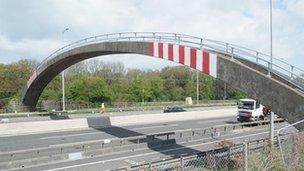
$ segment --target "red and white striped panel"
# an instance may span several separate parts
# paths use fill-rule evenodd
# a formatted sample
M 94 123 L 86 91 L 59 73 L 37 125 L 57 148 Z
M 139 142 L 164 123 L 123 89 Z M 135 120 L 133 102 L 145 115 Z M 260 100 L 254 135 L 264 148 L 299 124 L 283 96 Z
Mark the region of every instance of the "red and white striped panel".
M 217 57 L 215 54 L 205 51 L 198 50 L 198 49 L 185 46 L 181 45 L 177 45 L 168 43 L 150 42 L 148 44 L 148 55 L 172 61 L 181 64 L 188 66 L 194 69 L 197 69 L 201 71 L 206 74 L 207 74 L 216 78 L 217 76 Z

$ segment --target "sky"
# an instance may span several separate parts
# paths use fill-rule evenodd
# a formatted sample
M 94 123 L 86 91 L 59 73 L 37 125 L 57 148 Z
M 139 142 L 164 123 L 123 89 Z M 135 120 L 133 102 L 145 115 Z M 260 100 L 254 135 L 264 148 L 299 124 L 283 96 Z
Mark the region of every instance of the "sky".
M 151 32 L 173 32 L 180 33 L 233 43 L 269 54 L 269 0 L 193 0 L 189 1 L 181 0 L 0 0 L 0 63 L 8 64 L 23 59 L 32 59 L 41 61 L 55 50 L 69 43 L 88 37 L 109 33 L 134 31 Z M 303 49 L 304 39 L 304 0 L 273 0 L 273 55 L 299 67 L 304 69 L 304 53 Z M 109 62 L 123 62 L 127 67 L 145 69 L 157 69 L 172 64 L 168 62 L 137 55 L 117 55 L 100 57 L 103 60 Z M 62 36 L 62 32 L 66 27 L 71 29 Z M 129 60 L 134 58 L 137 60 Z

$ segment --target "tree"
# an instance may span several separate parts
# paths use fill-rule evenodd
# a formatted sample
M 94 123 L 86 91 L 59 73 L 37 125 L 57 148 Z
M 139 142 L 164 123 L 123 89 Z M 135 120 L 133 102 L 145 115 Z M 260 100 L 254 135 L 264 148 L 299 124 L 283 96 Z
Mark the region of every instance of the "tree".
M 201 74 L 199 78 L 199 95 L 200 99 L 210 100 L 214 98 L 213 95 L 212 89 L 213 85 L 213 81 L 214 82 L 212 78 L 208 76 Z
M 45 100 L 60 101 L 62 97 L 62 90 L 61 81 L 61 77 L 62 76 L 58 75 L 46 86 L 41 95 L 39 100 Z
M 168 89 L 169 95 L 169 100 L 172 101 L 178 101 L 185 100 L 184 92 L 183 88 L 179 87 L 175 87 L 171 89 L 169 91 Z
M 161 77 L 157 76 L 152 76 L 154 77 L 149 78 L 149 83 L 151 87 L 151 95 L 149 99 L 147 100 L 152 101 L 157 101 L 166 100 L 166 96 L 164 90 L 164 81 Z
M 30 60 L 20 60 L 18 62 L 6 65 L 1 64 L 0 67 L 0 99 L 3 98 L 8 98 L 13 97 L 18 98 L 21 96 L 23 88 L 26 84 L 28 79 L 32 73 L 33 70 L 37 63 L 37 62 Z
M 82 101 L 99 104 L 103 102 L 110 102 L 112 98 L 112 93 L 108 85 L 103 78 L 98 77 L 94 76 L 84 76 L 79 79 L 72 81 L 69 85 L 68 90 L 68 94 L 67 96 L 69 100 L 76 101 Z
M 129 91 L 132 93 L 129 93 L 133 96 L 131 96 L 131 100 L 137 102 L 144 101 L 148 101 L 148 99 L 151 99 L 152 93 L 152 89 L 151 82 L 144 78 L 140 77 L 135 79 L 131 82 L 131 85 Z

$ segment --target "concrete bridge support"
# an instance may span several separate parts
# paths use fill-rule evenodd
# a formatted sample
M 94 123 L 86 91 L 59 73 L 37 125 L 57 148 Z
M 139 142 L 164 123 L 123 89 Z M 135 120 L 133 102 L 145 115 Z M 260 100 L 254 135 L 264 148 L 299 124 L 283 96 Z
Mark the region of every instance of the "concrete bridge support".
M 232 60 L 228 57 L 221 56 L 218 60 L 218 78 L 234 87 L 236 87 L 242 90 L 247 93 L 249 97 L 260 100 L 262 104 L 268 106 L 277 114 L 285 119 L 291 123 L 304 119 L 304 94 L 303 94 L 291 87 L 254 69 L 251 68 L 237 60 Z M 296 126 L 302 129 L 304 128 L 304 124 Z

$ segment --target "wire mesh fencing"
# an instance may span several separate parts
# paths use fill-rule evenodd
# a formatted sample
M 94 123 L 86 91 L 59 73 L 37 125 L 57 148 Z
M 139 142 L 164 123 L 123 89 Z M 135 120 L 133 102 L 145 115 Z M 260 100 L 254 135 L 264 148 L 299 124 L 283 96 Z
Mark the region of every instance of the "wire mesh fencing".
M 289 136 L 283 136 L 289 133 L 287 132 L 286 132 L 281 135 L 280 154 L 279 156 L 284 166 L 288 166 L 291 170 L 296 170 L 303 169 L 304 167 L 304 136 L 303 132 L 294 133 L 287 135 Z
M 171 171 L 190 170 L 199 171 L 218 170 L 222 171 L 227 170 L 252 170 L 257 171 L 264 170 L 262 171 L 275 170 L 303 170 L 304 166 L 304 137 L 303 132 L 299 132 L 295 133 L 289 133 L 282 137 L 282 154 L 281 152 L 277 140 L 272 147 L 267 139 L 262 139 L 235 145 L 231 147 L 226 147 L 204 152 L 201 152 L 195 155 L 169 159 L 162 161 L 148 162 L 138 165 L 132 167 L 127 170 L 142 171 L 146 170 L 153 171 Z
M 244 170 L 246 166 L 245 165 L 245 159 L 247 148 L 244 146 L 239 146 L 235 148 L 225 148 L 218 150 L 214 150 L 200 153 L 195 155 L 177 158 L 164 161 L 158 162 L 153 163 L 153 162 L 143 164 L 139 166 L 134 167 L 130 170 L 151 170 L 164 171 L 197 170 L 197 171 L 204 170 Z

